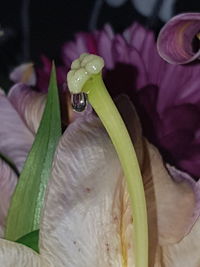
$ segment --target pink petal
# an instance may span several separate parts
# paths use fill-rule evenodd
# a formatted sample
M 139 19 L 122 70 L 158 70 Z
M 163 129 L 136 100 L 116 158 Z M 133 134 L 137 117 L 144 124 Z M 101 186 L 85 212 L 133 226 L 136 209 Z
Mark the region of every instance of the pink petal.
M 113 35 L 112 30 L 109 25 L 107 25 L 104 30 L 100 33 L 98 34 L 97 39 L 97 54 L 104 58 L 105 65 L 107 69 L 113 69 L 114 67 L 114 59 L 112 55 L 112 45 Z
M 17 176 L 13 170 L 2 160 L 0 158 L 0 226 L 1 230 L 0 233 L 0 237 L 2 237 L 3 231 L 5 227 L 5 221 L 7 214 L 10 202 L 11 197 L 15 188 L 17 181 Z
M 32 90 L 30 87 L 24 84 L 17 84 L 10 89 L 8 97 L 13 106 L 21 117 L 27 126 L 32 132 L 35 135 L 39 126 L 40 122 L 42 116 L 46 101 L 46 94 L 37 92 Z
M 186 14 L 181 14 L 174 17 L 163 27 L 158 37 L 157 45 L 160 56 L 168 62 L 172 64 L 182 64 L 190 62 L 200 57 L 200 52 L 199 45 L 197 51 L 193 51 L 193 41 L 195 37 L 200 31 L 200 13 L 184 13 Z
M 43 55 L 41 55 L 41 61 L 42 65 L 41 67 L 37 66 L 35 70 L 36 70 L 37 82 L 36 86 L 39 91 L 42 92 L 47 93 L 48 90 L 49 80 L 51 70 L 52 62 L 50 59 Z M 58 87 L 64 89 L 64 82 L 66 78 L 66 69 L 62 66 L 56 66 L 56 71 L 57 77 Z
M 80 54 L 88 52 L 93 54 L 97 54 L 102 56 L 104 58 L 107 68 L 111 68 L 113 67 L 113 63 L 111 50 L 112 46 L 112 40 L 114 36 L 112 29 L 109 25 L 105 25 L 103 31 L 96 31 L 92 33 L 94 34 L 85 33 L 81 33 L 83 32 L 76 34 L 76 36 L 75 41 L 69 42 L 64 45 L 63 50 L 63 54 L 64 64 L 69 67 L 71 64 L 71 62 L 81 55 Z
M 2 153 L 13 161 L 16 165 L 19 171 L 21 171 L 23 165 L 28 153 L 30 149 L 34 138 L 31 132 L 27 128 L 15 109 L 9 101 L 6 96 L 0 94 L 0 120 L 1 124 L 0 131 L 0 153 Z

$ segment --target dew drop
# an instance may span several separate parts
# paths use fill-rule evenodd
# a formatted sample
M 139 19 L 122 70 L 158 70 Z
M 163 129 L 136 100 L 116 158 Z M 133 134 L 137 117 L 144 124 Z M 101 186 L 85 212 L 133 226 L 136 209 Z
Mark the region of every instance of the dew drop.
M 87 98 L 85 93 L 82 92 L 77 94 L 72 94 L 71 99 L 72 107 L 74 111 L 79 112 L 83 112 L 85 109 L 87 105 Z

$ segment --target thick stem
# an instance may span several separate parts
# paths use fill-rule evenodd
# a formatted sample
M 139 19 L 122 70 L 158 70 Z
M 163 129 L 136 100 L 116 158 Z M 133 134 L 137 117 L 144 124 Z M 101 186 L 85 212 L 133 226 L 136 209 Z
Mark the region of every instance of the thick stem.
M 92 76 L 85 84 L 82 91 L 88 94 L 88 99 L 90 103 L 98 115 L 106 129 L 113 143 L 116 150 L 123 169 L 126 180 L 130 198 L 132 210 L 133 219 L 134 223 L 134 233 L 133 233 L 135 252 L 135 267 L 148 267 L 148 231 L 147 216 L 145 196 L 144 191 L 142 179 L 135 151 L 127 130 L 122 119 L 109 94 L 104 84 L 100 73 Z

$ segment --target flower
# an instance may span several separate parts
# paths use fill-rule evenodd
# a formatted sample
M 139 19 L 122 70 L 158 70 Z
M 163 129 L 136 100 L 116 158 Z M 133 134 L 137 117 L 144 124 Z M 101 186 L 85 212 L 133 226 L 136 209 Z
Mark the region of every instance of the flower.
M 40 255 L 22 245 L 0 239 L 0 262 L 5 266 L 11 266 L 17 262 L 19 266 L 106 266 L 134 266 L 134 245 L 131 238 L 135 220 L 131 217 L 129 198 L 119 162 L 110 140 L 98 119 L 93 114 L 87 115 L 77 119 L 68 127 L 60 140 L 54 160 L 50 183 L 49 183 L 41 222 L 40 237 Z M 199 182 L 194 181 L 190 175 L 175 168 L 168 164 L 166 168 L 157 149 L 142 137 L 142 131 L 135 112 L 127 98 L 118 99 L 119 108 L 130 132 L 134 143 L 141 168 L 146 194 L 149 222 L 150 256 L 150 266 L 158 266 L 162 264 L 169 267 L 188 266 L 199 267 L 199 242 L 197 236 L 199 236 L 199 214 L 200 210 L 199 191 Z M 102 53 L 107 54 L 107 69 L 104 74 L 107 84 L 112 81 L 113 77 L 126 80 L 127 71 L 123 72 L 124 68 L 130 70 L 132 82 L 127 89 L 132 100 L 137 104 L 138 110 L 143 120 L 143 126 L 146 131 L 150 130 L 149 136 L 167 147 L 166 133 L 173 125 L 168 125 L 171 119 L 170 108 L 174 113 L 174 105 L 178 110 L 181 106 L 185 107 L 187 88 L 183 88 L 181 95 L 177 88 L 175 101 L 172 89 L 166 94 L 166 86 L 172 82 L 165 75 L 185 73 L 185 69 L 180 66 L 170 66 L 157 56 L 153 35 L 135 24 L 121 36 L 119 35 L 114 36 L 109 27 L 103 33 L 97 32 L 93 35 L 83 35 L 85 39 L 80 39 L 77 47 L 72 43 L 68 44 L 69 51 L 65 53 L 65 61 L 69 60 L 68 55 L 73 57 L 77 51 L 88 52 L 84 46 L 86 40 L 92 40 L 89 47 L 97 53 L 100 48 Z M 23 118 L 27 118 L 26 105 L 16 105 L 16 109 L 21 110 Z M 175 137 L 170 139 L 172 145 L 176 142 L 177 132 L 176 128 L 171 130 Z M 196 68 L 187 68 L 187 75 L 190 71 L 196 75 Z M 154 106 L 150 106 L 147 99 L 154 103 Z M 25 120 L 28 126 L 35 124 Z M 107 42 L 107 50 L 102 46 Z M 148 127 L 152 119 L 153 127 Z M 115 74 L 120 69 L 120 76 Z M 160 64 L 152 65 L 152 61 Z M 116 88 L 112 85 L 111 92 Z M 164 123 L 160 118 L 167 119 Z M 179 157 L 177 163 L 181 162 Z
M 135 22 L 131 27 L 126 30 L 122 35 L 114 34 L 110 26 L 106 25 L 102 31 L 97 31 L 91 34 L 87 33 L 80 33 L 76 35 L 75 41 L 66 43 L 63 48 L 63 61 L 67 68 L 69 68 L 70 63 L 82 53 L 88 52 L 102 56 L 105 62 L 106 70 L 104 74 L 104 80 L 113 97 L 122 93 L 128 95 L 134 103 L 140 116 L 145 135 L 153 143 L 159 148 L 166 161 L 180 169 L 187 172 L 197 179 L 200 175 L 199 163 L 200 153 L 200 144 L 199 133 L 200 129 L 199 120 L 199 110 L 198 105 L 199 101 L 199 69 L 198 65 L 178 66 L 174 66 L 167 64 L 164 60 L 159 57 L 156 47 L 155 38 L 152 32 L 147 30 Z
M 0 233 L 2 237 L 5 224 L 5 219 L 9 205 L 10 199 L 11 197 L 18 179 L 18 173 L 21 172 L 24 162 L 30 149 L 42 115 L 45 103 L 46 96 L 44 94 L 36 92 L 30 90 L 29 86 L 22 84 L 17 84 L 12 87 L 7 97 L 1 89 L 0 94 L 0 118 L 1 122 L 0 139 L 0 155 L 3 155 L 0 160 L 0 194 L 1 198 L 0 209 Z M 11 160 L 18 170 L 13 170 L 8 163 Z M 5 157 L 9 160 L 4 161 Z
M 10 74 L 9 79 L 15 83 L 23 83 L 32 86 L 36 87 L 37 91 L 42 92 L 47 92 L 48 90 L 49 78 L 51 70 L 51 66 L 52 66 L 51 62 L 46 56 L 42 55 L 41 58 L 41 65 L 43 66 L 37 66 L 39 65 L 34 66 L 34 64 L 29 62 L 28 63 L 24 63 L 14 68 Z M 64 85 L 66 74 L 66 72 L 63 66 L 57 66 L 56 68 L 58 84 L 59 88 L 65 89 L 65 85 Z
M 46 196 L 45 205 L 41 221 L 40 240 L 40 255 L 27 247 L 10 241 L 0 239 L 0 261 L 3 266 L 41 266 L 45 267 L 50 266 L 89 266 L 134 266 L 133 244 L 130 238 L 134 225 L 134 219 L 131 215 L 129 199 L 124 181 L 123 174 L 116 154 L 108 136 L 98 118 L 92 114 L 77 119 L 67 128 L 60 141 L 55 155 L 51 177 Z M 151 145 L 141 136 L 142 132 L 135 112 L 129 101 L 124 97 L 118 100 L 118 104 L 130 130 L 134 141 L 143 176 L 148 206 L 151 248 L 150 252 L 150 267 L 163 262 L 168 266 L 186 266 L 197 261 L 199 253 L 197 253 L 198 241 L 195 237 L 198 232 L 199 219 L 190 233 L 191 225 L 195 222 L 192 216 L 194 209 L 194 194 L 190 185 L 185 182 L 174 182 L 170 177 L 164 166 L 161 158 L 156 148 Z M 190 253 L 184 253 L 190 246 Z M 184 176 L 182 172 L 178 172 L 179 176 Z
M 175 64 L 181 64 L 188 63 L 196 59 L 200 58 L 199 38 L 198 35 L 200 32 L 200 13 L 184 13 L 176 16 L 169 21 L 162 30 L 159 35 L 158 42 L 158 50 L 160 54 L 164 59 L 170 63 Z

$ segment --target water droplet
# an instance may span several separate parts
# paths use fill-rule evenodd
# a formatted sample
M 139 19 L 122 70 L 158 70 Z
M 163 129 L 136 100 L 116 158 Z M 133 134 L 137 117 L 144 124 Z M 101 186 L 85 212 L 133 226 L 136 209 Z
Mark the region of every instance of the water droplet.
M 77 94 L 72 94 L 71 98 L 72 106 L 73 110 L 77 112 L 81 112 L 84 111 L 87 105 L 87 98 L 85 93 L 82 92 Z

